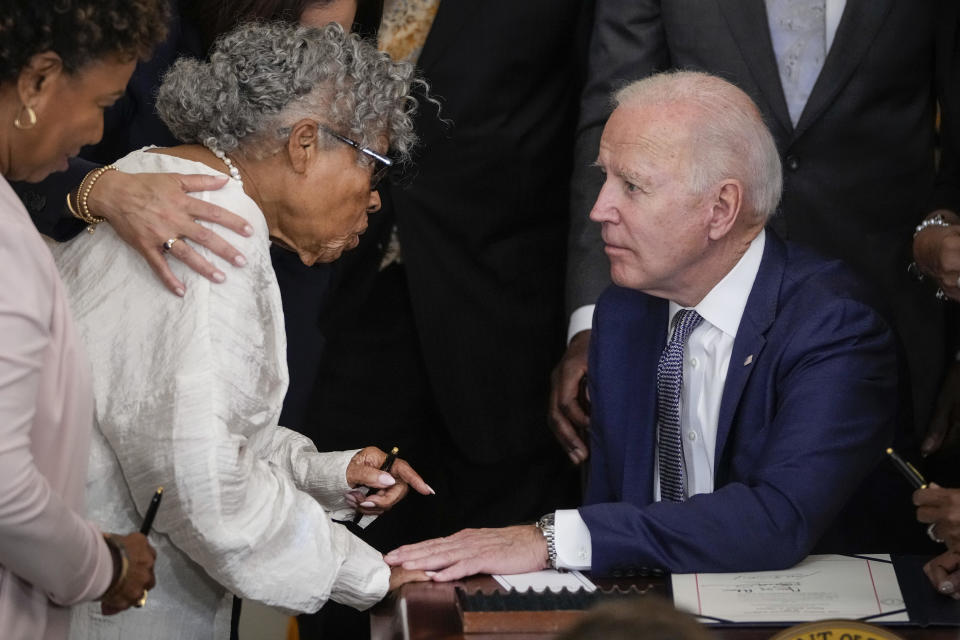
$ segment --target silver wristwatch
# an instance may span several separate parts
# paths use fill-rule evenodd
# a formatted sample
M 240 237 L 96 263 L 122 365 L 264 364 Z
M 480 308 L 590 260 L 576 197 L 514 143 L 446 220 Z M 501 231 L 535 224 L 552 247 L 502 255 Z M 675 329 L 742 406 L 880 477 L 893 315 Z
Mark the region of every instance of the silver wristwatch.
M 933 216 L 925 219 L 915 227 L 914 238 L 922 231 L 927 228 L 936 226 L 941 227 L 948 227 L 952 225 L 943 218 L 942 214 L 937 214 Z
M 555 513 L 551 512 L 542 516 L 538 521 L 536 525 L 546 540 L 547 544 L 547 548 L 548 562 L 551 568 L 557 569 L 557 554 L 555 540 Z

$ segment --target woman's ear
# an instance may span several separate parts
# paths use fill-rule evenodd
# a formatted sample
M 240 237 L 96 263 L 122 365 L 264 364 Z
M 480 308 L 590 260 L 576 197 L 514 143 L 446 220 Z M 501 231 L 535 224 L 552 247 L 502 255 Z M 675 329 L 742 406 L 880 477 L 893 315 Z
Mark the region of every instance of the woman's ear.
M 52 92 L 55 84 L 64 72 L 62 60 L 59 55 L 51 51 L 34 54 L 21 71 L 17 80 L 17 90 L 22 104 L 34 108 L 41 108 Z
M 314 121 L 309 119 L 303 119 L 293 125 L 287 144 L 287 151 L 294 171 L 301 173 L 305 172 L 309 164 L 315 157 L 317 153 L 318 124 Z

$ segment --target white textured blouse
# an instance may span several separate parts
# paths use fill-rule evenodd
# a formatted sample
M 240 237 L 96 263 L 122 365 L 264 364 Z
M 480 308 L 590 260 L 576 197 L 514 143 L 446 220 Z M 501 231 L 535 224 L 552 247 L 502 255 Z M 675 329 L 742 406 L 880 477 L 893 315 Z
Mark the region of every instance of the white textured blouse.
M 363 609 L 382 599 L 388 589 L 389 571 L 380 554 L 329 518 L 352 515 L 344 499 L 346 466 L 355 452 L 318 453 L 310 439 L 277 425 L 288 380 L 283 316 L 278 285 L 271 265 L 267 227 L 261 211 L 232 179 L 222 190 L 193 194 L 242 215 L 255 230 L 252 239 L 217 230 L 247 257 L 247 266 L 234 269 L 202 247 L 197 250 L 228 275 L 224 284 L 213 284 L 172 259 L 171 266 L 187 288 L 184 299 L 168 293 L 141 257 L 105 225 L 54 250 L 92 366 L 95 403 L 95 427 L 87 487 L 90 518 L 110 531 L 136 531 L 157 486 L 165 488 L 151 539 L 158 552 L 156 567 L 157 584 L 144 608 L 125 615 L 103 618 L 94 606 L 77 608 L 70 631 L 75 638 L 226 638 L 229 634 L 231 593 L 291 611 L 314 612 L 329 599 Z M 219 173 L 203 164 L 141 149 L 116 163 L 123 172 Z

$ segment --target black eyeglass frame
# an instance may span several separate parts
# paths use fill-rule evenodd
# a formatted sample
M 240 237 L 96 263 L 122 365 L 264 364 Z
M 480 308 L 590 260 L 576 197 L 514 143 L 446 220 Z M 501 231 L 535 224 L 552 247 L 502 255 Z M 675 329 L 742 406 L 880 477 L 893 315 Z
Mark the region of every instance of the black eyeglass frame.
M 374 190 L 393 164 L 391 159 L 367 147 L 362 146 L 359 142 L 342 135 L 323 125 L 317 125 L 321 130 L 338 140 L 354 148 L 360 153 L 365 155 L 371 158 L 375 164 L 374 170 L 371 176 L 371 190 Z M 377 162 L 381 166 L 376 166 Z

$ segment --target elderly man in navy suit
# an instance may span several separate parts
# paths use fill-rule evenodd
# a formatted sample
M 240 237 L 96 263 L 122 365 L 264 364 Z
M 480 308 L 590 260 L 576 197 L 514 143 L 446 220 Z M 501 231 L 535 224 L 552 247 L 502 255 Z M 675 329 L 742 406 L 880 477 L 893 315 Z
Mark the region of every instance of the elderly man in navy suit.
M 616 108 L 604 130 L 597 162 L 607 177 L 590 217 L 600 224 L 614 284 L 603 294 L 596 308 L 589 363 L 593 429 L 590 478 L 585 507 L 545 515 L 537 525 L 463 531 L 453 536 L 399 548 L 386 556 L 388 563 L 431 571 L 435 580 L 452 580 L 468 574 L 522 572 L 553 566 L 627 575 L 647 567 L 679 572 L 776 569 L 796 564 L 815 547 L 878 459 L 892 436 L 897 405 L 897 354 L 892 331 L 867 300 L 869 295 L 846 267 L 781 240 L 764 226 L 779 202 L 782 185 L 780 160 L 772 137 L 750 97 L 727 81 L 696 71 L 651 76 L 616 93 Z

